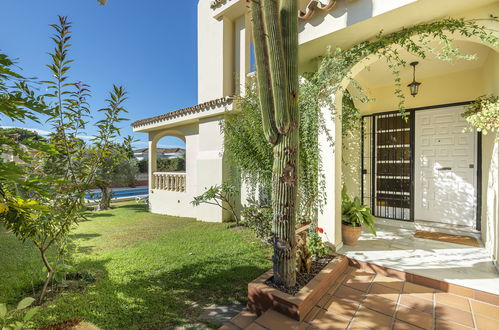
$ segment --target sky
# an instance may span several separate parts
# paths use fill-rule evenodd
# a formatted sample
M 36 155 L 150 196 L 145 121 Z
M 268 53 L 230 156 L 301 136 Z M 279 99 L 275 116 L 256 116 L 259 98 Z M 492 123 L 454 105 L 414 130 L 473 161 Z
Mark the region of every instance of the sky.
M 50 38 L 54 31 L 49 25 L 57 22 L 57 15 L 68 16 L 72 24 L 72 47 L 69 55 L 74 61 L 68 74 L 73 82 L 81 81 L 91 86 L 92 97 L 89 101 L 93 113 L 105 106 L 105 101 L 113 84 L 123 85 L 129 94 L 125 105 L 130 121 L 121 123 L 122 135 L 132 135 L 137 141 L 134 146 L 140 148 L 147 146 L 147 133 L 133 133 L 130 125 L 133 121 L 150 117 L 197 104 L 197 0 L 150 0 L 146 1 L 130 0 L 109 0 L 105 6 L 100 6 L 96 0 L 0 0 L 0 51 L 15 59 L 25 76 L 46 80 L 50 78 L 49 69 L 45 66 L 50 60 L 48 52 L 52 51 L 54 45 Z M 29 122 L 24 123 L 14 123 L 5 118 L 1 118 L 0 125 L 20 127 L 46 131 L 51 130 L 46 125 Z M 183 142 L 175 138 L 163 138 L 157 146 L 183 146 Z M 91 136 L 96 132 L 90 123 L 84 135 Z

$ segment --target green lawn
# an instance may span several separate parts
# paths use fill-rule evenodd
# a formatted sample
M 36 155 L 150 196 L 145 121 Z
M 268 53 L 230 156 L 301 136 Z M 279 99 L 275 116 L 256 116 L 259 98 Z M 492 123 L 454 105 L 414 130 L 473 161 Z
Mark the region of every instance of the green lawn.
M 73 236 L 76 244 L 75 265 L 76 270 L 90 272 L 97 280 L 78 290 L 70 290 L 54 297 L 44 305 L 36 320 L 40 326 L 80 317 L 104 329 L 153 329 L 195 323 L 203 305 L 212 303 L 223 304 L 237 300 L 245 302 L 247 283 L 271 267 L 270 249 L 262 245 L 249 230 L 227 229 L 227 224 L 203 223 L 188 219 L 150 214 L 142 207 L 132 202 L 119 204 L 116 209 L 91 214 L 89 220 L 81 223 Z M 31 295 L 32 281 L 36 281 L 42 266 L 36 252 L 29 242 L 23 244 L 10 234 L 0 231 L 0 300 L 13 304 L 22 296 Z

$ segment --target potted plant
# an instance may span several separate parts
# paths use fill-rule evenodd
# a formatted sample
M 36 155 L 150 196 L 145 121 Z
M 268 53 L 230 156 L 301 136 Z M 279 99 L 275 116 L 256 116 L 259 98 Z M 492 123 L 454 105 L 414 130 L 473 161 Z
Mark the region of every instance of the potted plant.
M 376 233 L 374 226 L 374 221 L 375 219 L 371 212 L 371 209 L 366 205 L 362 204 L 359 197 L 355 197 L 353 200 L 349 197 L 345 185 L 342 190 L 342 235 L 344 244 L 349 245 L 355 245 L 362 232 L 362 226 L 366 227 L 368 231 L 375 235 Z

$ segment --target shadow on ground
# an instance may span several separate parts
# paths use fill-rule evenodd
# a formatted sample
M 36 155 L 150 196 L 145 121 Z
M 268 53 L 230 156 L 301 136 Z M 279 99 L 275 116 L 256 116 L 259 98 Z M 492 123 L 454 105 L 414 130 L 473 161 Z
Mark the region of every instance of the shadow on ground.
M 245 303 L 247 283 L 267 270 L 253 265 L 230 265 L 224 257 L 220 256 L 200 262 L 196 262 L 166 271 L 158 270 L 157 275 L 151 276 L 149 271 L 125 272 L 121 278 L 110 277 L 107 269 L 112 260 L 90 261 L 80 262 L 77 267 L 91 272 L 96 277 L 97 282 L 88 286 L 82 293 L 72 293 L 56 300 L 56 304 L 47 310 L 46 316 L 41 325 L 59 322 L 69 319 L 80 317 L 104 329 L 162 329 L 182 325 L 186 326 L 199 323 L 198 318 L 202 311 L 202 307 L 208 304 L 229 304 L 238 301 Z

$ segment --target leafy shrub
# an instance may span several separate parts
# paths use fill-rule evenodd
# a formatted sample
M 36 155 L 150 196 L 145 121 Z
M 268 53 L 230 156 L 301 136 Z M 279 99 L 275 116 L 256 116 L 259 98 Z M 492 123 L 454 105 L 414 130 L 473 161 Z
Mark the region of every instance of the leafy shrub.
M 18 312 L 27 308 L 32 305 L 35 299 L 30 297 L 27 297 L 20 301 L 15 309 L 10 311 L 7 310 L 7 306 L 4 304 L 0 304 L 0 329 L 29 329 L 34 327 L 31 321 L 32 317 L 38 312 L 38 307 L 34 307 L 26 312 L 21 320 L 16 320 L 16 316 L 18 315 Z
M 157 170 L 160 172 L 168 172 L 185 171 L 185 159 L 183 158 L 179 158 L 165 159 L 159 158 L 161 159 L 157 159 Z
M 239 192 L 237 188 L 228 182 L 224 182 L 222 185 L 218 185 L 212 186 L 206 190 L 203 194 L 194 197 L 194 200 L 190 202 L 194 206 L 198 206 L 201 204 L 208 204 L 217 206 L 231 213 L 238 226 L 240 218 L 235 211 L 235 199 Z
M 244 224 L 255 232 L 256 236 L 260 239 L 266 243 L 271 244 L 272 242 L 272 222 L 273 214 L 271 206 L 263 206 L 254 199 L 247 200 L 248 206 L 244 207 L 241 213 L 244 220 Z
M 374 225 L 375 217 L 372 215 L 371 210 L 368 206 L 362 204 L 359 197 L 355 197 L 352 201 L 348 194 L 345 185 L 342 190 L 342 222 L 347 225 L 355 227 L 361 227 L 363 224 L 372 234 L 376 235 L 376 231 Z
M 466 107 L 465 112 L 461 114 L 467 121 L 469 124 L 477 129 L 477 131 L 481 132 L 485 135 L 489 132 L 499 132 L 499 97 L 492 95 L 490 96 L 482 96 Z
M 331 247 L 330 247 L 323 242 L 321 237 L 320 237 L 319 233 L 324 233 L 323 228 L 315 226 L 316 225 L 311 224 L 310 227 L 307 240 L 307 246 L 311 253 L 314 258 L 322 258 L 328 254 L 332 251 Z

